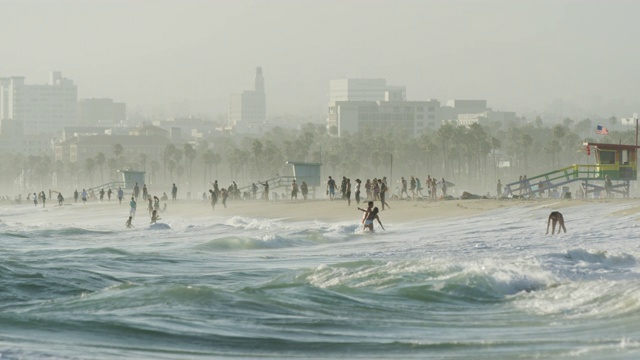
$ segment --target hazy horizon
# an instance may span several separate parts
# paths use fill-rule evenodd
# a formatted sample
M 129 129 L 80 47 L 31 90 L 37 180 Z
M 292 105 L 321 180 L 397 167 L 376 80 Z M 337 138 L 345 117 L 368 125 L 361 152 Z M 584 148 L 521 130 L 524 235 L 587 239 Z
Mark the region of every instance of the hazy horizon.
M 229 94 L 251 89 L 256 66 L 264 68 L 269 117 L 284 114 L 318 115 L 326 113 L 329 79 L 345 77 L 386 78 L 389 84 L 407 86 L 407 100 L 487 99 L 490 107 L 525 115 L 550 111 L 574 117 L 599 116 L 627 117 L 640 110 L 640 101 L 634 96 L 633 79 L 640 79 L 640 66 L 635 63 L 639 52 L 634 36 L 639 3 L 631 1 L 384 1 L 328 0 L 320 2 L 284 0 L 266 1 L 4 1 L 0 3 L 5 55 L 0 63 L 0 77 L 25 76 L 27 84 L 46 84 L 50 70 L 59 70 L 78 85 L 79 98 L 108 97 L 127 104 L 129 113 L 168 114 L 182 107 L 187 114 L 226 114 Z

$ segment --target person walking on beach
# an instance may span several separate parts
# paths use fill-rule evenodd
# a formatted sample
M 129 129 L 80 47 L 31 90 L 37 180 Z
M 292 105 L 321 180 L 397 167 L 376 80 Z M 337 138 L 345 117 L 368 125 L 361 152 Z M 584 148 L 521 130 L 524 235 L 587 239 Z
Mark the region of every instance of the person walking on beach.
M 307 201 L 308 187 L 305 181 L 303 181 L 302 185 L 300 187 L 301 192 L 303 197 L 303 201 Z
M 81 197 L 83 204 L 86 204 L 87 200 L 88 194 L 85 189 L 83 189 L 81 195 Z
M 136 181 L 133 191 L 133 195 L 137 201 L 138 197 L 139 199 L 139 190 L 140 190 L 137 182 Z
M 257 191 L 258 188 L 256 184 L 254 183 L 252 183 L 251 188 L 252 196 L 254 200 L 256 199 Z
M 177 187 L 174 182 L 172 188 L 171 192 L 172 196 L 172 201 L 175 202 L 177 198 L 177 191 L 178 191 Z
M 268 201 L 269 199 L 269 187 L 268 180 L 263 183 L 259 181 L 257 182 L 262 185 L 263 185 L 264 188 L 263 193 L 262 195 L 265 201 Z
M 210 189 L 209 191 L 211 196 L 210 203 L 212 207 L 212 210 L 215 210 L 215 206 L 217 202 L 217 197 L 218 199 L 217 193 L 213 190 Z
M 327 186 L 327 195 L 329 195 L 330 200 L 333 200 L 335 197 L 336 184 L 335 180 L 333 180 L 331 176 L 328 177 Z
M 132 218 L 134 217 L 130 216 L 129 217 L 127 221 L 126 220 L 125 226 L 128 228 L 133 228 L 132 222 Z
M 132 195 L 130 202 L 130 216 L 135 217 L 135 216 L 137 205 L 135 198 Z
M 38 196 L 34 191 L 33 195 L 33 199 L 34 207 L 37 207 L 38 201 Z
M 226 201 L 229 195 L 229 191 L 227 189 L 223 188 L 221 190 L 222 203 L 225 209 L 227 207 L 226 205 Z
M 40 195 L 42 202 L 43 208 L 45 207 L 46 197 L 45 192 L 43 191 L 41 191 Z
M 355 191 L 355 199 L 358 206 L 360 202 L 361 183 L 361 181 L 360 179 L 356 179 L 355 182 L 356 182 Z
M 295 197 L 296 201 L 297 201 L 298 186 L 295 179 L 292 181 L 291 190 L 291 200 L 292 202 Z
M 447 196 L 447 186 L 446 182 L 444 178 L 442 178 L 442 182 L 441 186 L 443 195 L 443 198 L 446 198 Z
M 407 182 L 405 178 L 403 177 L 401 177 L 401 186 L 400 199 L 403 199 L 403 194 L 406 194 L 408 198 L 409 196 L 409 195 L 407 191 Z
M 411 176 L 410 179 L 410 189 L 412 193 L 412 199 L 416 199 L 415 198 L 416 192 L 415 194 L 416 186 L 416 180 L 414 176 Z
M 143 200 L 146 200 L 149 196 L 148 189 L 146 185 L 147 184 L 143 184 L 143 190 L 142 188 L 143 196 Z
M 380 191 L 380 188 L 378 180 L 375 178 L 373 179 L 372 192 L 372 196 L 373 194 L 372 200 L 378 200 L 380 199 L 379 195 Z
M 121 187 L 118 190 L 117 195 L 119 202 L 119 204 L 121 204 L 123 199 L 124 193 Z
M 419 197 L 421 198 L 425 197 L 424 196 L 421 190 L 422 190 L 421 181 L 420 183 L 419 177 L 417 177 L 415 178 L 416 184 L 416 197 L 419 193 Z
M 346 199 L 348 202 L 348 206 L 350 206 L 351 200 L 351 184 L 350 179 L 346 179 L 345 189 L 345 193 L 344 195 Z
M 387 202 L 386 204 L 385 198 L 385 194 L 387 191 L 387 185 L 381 180 L 377 180 L 379 181 L 380 193 L 380 198 L 382 210 L 386 209 L 385 208 L 385 206 L 390 209 L 390 207 Z
M 63 194 L 62 196 L 61 192 L 58 192 L 57 199 L 60 207 L 61 206 L 62 206 L 64 201 Z
M 497 198 L 499 199 L 501 197 L 502 191 L 502 185 L 500 179 L 499 179 L 496 186 L 498 187 L 496 187 L 497 193 Z
M 79 193 L 78 192 L 76 188 L 73 194 L 74 202 L 77 203 L 79 197 Z

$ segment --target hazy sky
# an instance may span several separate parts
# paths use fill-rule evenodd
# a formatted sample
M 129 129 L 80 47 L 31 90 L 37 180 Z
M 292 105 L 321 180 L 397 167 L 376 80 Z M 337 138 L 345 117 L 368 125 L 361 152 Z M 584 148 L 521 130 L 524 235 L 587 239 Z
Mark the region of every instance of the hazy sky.
M 264 68 L 269 114 L 324 114 L 328 99 L 328 80 L 343 77 L 386 78 L 390 85 L 406 85 L 408 100 L 439 99 L 487 99 L 494 109 L 528 112 L 559 108 L 559 104 L 574 104 L 579 114 L 626 117 L 640 110 L 637 85 L 640 79 L 640 1 L 584 0 L 517 1 L 385 0 L 329 0 L 195 1 L 191 0 L 115 1 L 0 1 L 0 76 L 23 75 L 29 84 L 46 84 L 50 70 L 59 70 L 79 86 L 79 97 L 110 97 L 127 103 L 130 110 L 140 109 L 148 113 L 175 103 L 188 102 L 191 112 L 226 113 L 229 94 L 252 88 L 256 65 Z

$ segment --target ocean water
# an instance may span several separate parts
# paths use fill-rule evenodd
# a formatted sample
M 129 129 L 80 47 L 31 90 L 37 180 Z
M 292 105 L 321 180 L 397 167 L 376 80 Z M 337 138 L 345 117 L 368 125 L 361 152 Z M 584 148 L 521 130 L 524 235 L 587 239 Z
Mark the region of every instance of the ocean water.
M 466 218 L 434 218 L 408 223 L 384 223 L 387 230 L 363 234 L 357 220 L 336 223 L 283 221 L 240 217 L 216 217 L 207 222 L 185 219 L 132 229 L 96 222 L 80 225 L 46 223 L 47 212 L 30 214 L 31 222 L 22 221 L 34 208 L 5 206 L 0 209 L 0 359 L 115 359 L 314 358 L 552 359 L 565 358 L 596 359 L 636 359 L 640 357 L 640 239 L 639 214 L 624 215 L 633 204 L 589 203 L 563 209 L 568 233 L 557 236 L 544 236 L 550 203 L 509 207 Z M 70 206 L 58 211 L 78 211 Z

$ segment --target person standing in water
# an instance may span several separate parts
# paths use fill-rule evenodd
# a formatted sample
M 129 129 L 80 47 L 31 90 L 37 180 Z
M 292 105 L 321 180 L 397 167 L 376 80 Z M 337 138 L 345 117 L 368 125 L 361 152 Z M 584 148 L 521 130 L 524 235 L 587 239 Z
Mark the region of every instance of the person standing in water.
M 151 215 L 151 220 L 150 224 L 154 224 L 158 222 L 156 221 L 161 219 L 158 215 L 156 209 L 155 211 L 154 209 Z
M 129 217 L 127 221 L 126 220 L 125 226 L 128 228 L 133 228 L 132 222 L 132 218 L 134 217 L 130 216 Z
M 365 222 L 365 221 L 369 215 L 369 214 L 372 210 L 374 205 L 374 202 L 372 201 L 368 201 L 366 210 L 359 207 L 357 209 L 364 212 L 361 222 L 363 225 Z
M 137 204 L 134 197 L 132 195 L 130 203 L 130 216 L 135 217 L 136 210 Z
M 368 228 L 370 232 L 374 232 L 373 223 L 374 220 L 377 220 L 382 229 L 385 230 L 379 218 L 378 213 L 379 211 L 377 207 L 374 207 L 372 211 L 370 212 L 365 220 L 363 230 Z

